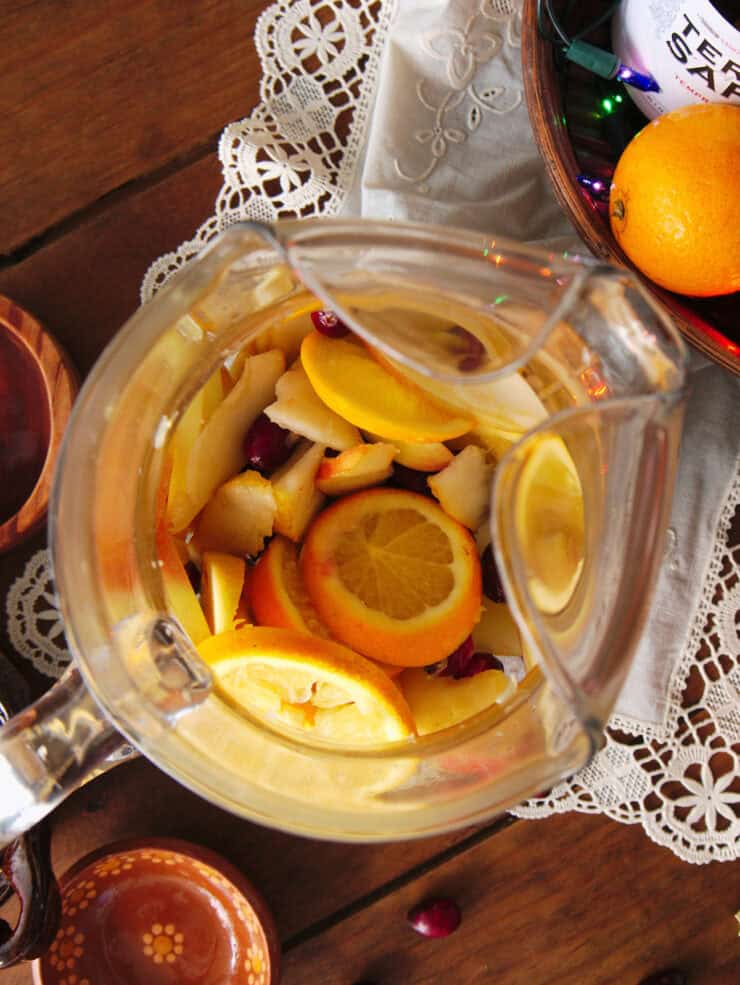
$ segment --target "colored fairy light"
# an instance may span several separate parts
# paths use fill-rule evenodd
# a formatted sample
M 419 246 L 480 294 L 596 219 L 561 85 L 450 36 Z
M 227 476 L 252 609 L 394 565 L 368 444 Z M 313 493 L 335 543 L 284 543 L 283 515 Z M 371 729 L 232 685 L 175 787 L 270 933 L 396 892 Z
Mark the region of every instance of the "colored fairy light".
M 602 201 L 607 201 L 609 197 L 610 187 L 610 183 L 600 178 L 594 177 L 584 174 L 579 174 L 576 179 L 579 185 L 588 191 L 593 198 Z
M 614 77 L 619 81 L 629 85 L 641 91 L 648 92 L 659 92 L 660 88 L 654 77 L 648 73 L 639 72 L 632 68 L 623 64 L 620 64 Z

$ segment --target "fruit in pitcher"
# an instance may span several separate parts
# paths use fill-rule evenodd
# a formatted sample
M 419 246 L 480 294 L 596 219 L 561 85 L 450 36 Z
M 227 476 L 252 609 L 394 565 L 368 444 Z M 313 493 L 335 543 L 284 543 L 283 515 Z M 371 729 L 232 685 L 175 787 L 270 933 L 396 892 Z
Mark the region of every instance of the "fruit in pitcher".
M 445 658 L 468 636 L 479 615 L 481 600 L 480 566 L 474 542 L 469 533 L 431 500 L 413 493 L 391 488 L 366 490 L 338 500 L 319 515 L 307 532 L 301 557 L 303 578 L 314 606 L 334 637 L 374 660 L 401 666 L 423 666 Z
M 274 473 L 271 479 L 271 486 L 276 505 L 274 530 L 297 542 L 301 539 L 309 523 L 319 510 L 325 501 L 323 493 L 317 489 L 315 480 L 325 452 L 325 446 L 304 441 L 298 445 L 290 459 Z
M 255 421 L 248 431 L 244 441 L 243 449 L 247 467 L 257 471 L 264 475 L 269 475 L 273 472 L 287 460 L 291 452 L 291 432 L 279 426 L 262 413 Z
M 397 450 L 393 445 L 384 443 L 362 444 L 343 452 L 335 458 L 324 458 L 319 468 L 316 481 L 317 488 L 323 493 L 330 496 L 343 495 L 381 483 L 390 476 L 393 470 L 393 460 Z
M 493 467 L 487 461 L 485 451 L 474 445 L 469 445 L 456 455 L 450 463 L 441 471 L 428 479 L 428 484 L 433 494 L 448 514 L 471 530 L 477 530 L 482 524 L 489 509 L 490 489 Z
M 251 573 L 248 590 L 250 607 L 258 624 L 294 630 L 328 638 L 329 632 L 321 621 L 307 593 L 299 567 L 297 546 L 282 535 L 274 537 L 259 559 Z
M 696 296 L 724 295 L 740 290 L 740 194 L 737 187 L 740 170 L 740 106 L 696 103 L 657 117 L 635 136 L 621 155 L 612 179 L 609 204 L 610 226 L 617 242 L 639 270 L 658 285 L 681 294 Z
M 317 737 L 350 745 L 361 745 L 405 739 L 415 734 L 415 724 L 403 694 L 388 676 L 370 661 L 338 643 L 286 629 L 253 626 L 211 637 L 199 645 L 200 656 L 212 670 L 217 688 L 225 699 L 237 707 L 310 732 Z
M 533 445 L 522 467 L 514 506 L 516 531 L 527 570 L 530 594 L 535 602 L 545 613 L 559 612 L 571 598 L 583 567 L 585 544 L 585 526 L 583 496 L 576 466 L 561 438 L 545 434 Z
M 240 474 L 221 485 L 214 493 L 201 513 L 196 526 L 196 540 L 200 550 L 246 555 L 255 555 L 263 549 L 265 538 L 272 534 L 277 511 L 277 504 L 272 484 L 257 472 L 251 470 Z
M 211 631 L 215 634 L 235 628 L 236 619 L 245 579 L 245 561 L 241 558 L 217 552 L 205 552 L 202 557 L 201 580 L 201 604 Z
M 319 398 L 301 364 L 296 364 L 280 377 L 276 385 L 277 400 L 264 409 L 267 417 L 276 424 L 310 440 L 340 451 L 354 446 L 360 442 L 360 435 L 356 428 L 332 410 Z
M 247 358 L 238 382 L 212 413 L 193 443 L 186 463 L 181 505 L 172 529 L 178 531 L 184 529 L 204 507 L 215 490 L 238 472 L 246 463 L 243 445 L 245 436 L 254 421 L 273 397 L 276 383 L 284 368 L 284 356 L 278 349 Z
M 485 670 L 472 676 L 459 679 L 449 676 L 430 676 L 423 668 L 404 669 L 399 681 L 402 689 L 411 710 L 418 734 L 425 735 L 455 725 L 508 698 L 515 690 L 516 686 L 512 680 L 500 670 Z
M 324 403 L 358 428 L 378 435 L 387 441 L 430 442 L 441 441 L 466 433 L 473 424 L 472 418 L 446 408 L 408 381 L 404 382 L 377 362 L 365 347 L 342 339 L 331 339 L 314 332 L 304 338 L 301 350 L 301 360 L 314 389 Z

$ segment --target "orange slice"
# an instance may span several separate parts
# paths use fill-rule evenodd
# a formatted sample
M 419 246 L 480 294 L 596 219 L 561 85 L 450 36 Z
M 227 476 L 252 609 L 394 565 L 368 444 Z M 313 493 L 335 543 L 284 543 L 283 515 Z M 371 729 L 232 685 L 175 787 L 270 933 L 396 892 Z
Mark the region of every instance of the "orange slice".
M 527 571 L 530 593 L 536 605 L 544 612 L 550 614 L 561 611 L 571 599 L 582 572 L 585 554 L 585 519 L 583 493 L 577 468 L 563 440 L 558 436 L 546 433 L 541 435 L 529 446 L 516 493 L 514 516 L 520 547 Z
M 467 637 L 478 618 L 481 604 L 481 572 L 475 544 L 468 531 L 428 498 L 398 489 L 371 489 L 344 498 L 322 512 L 309 529 L 301 557 L 301 568 L 308 593 L 319 615 L 334 637 L 373 659 L 400 666 L 423 666 L 448 656 Z
M 257 624 L 294 630 L 329 639 L 329 632 L 320 619 L 307 593 L 298 564 L 296 546 L 286 538 L 279 535 L 273 538 L 252 571 L 249 580 L 249 603 Z
M 315 391 L 328 407 L 357 427 L 386 439 L 413 442 L 441 442 L 458 436 L 470 430 L 474 423 L 472 416 L 446 408 L 409 381 L 400 379 L 374 359 L 366 348 L 341 339 L 332 339 L 315 332 L 305 336 L 301 348 L 301 361 Z
M 405 739 L 414 734 L 414 723 L 406 701 L 398 687 L 372 662 L 340 644 L 291 630 L 251 626 L 211 637 L 199 647 L 200 655 L 213 671 L 216 686 L 223 698 L 238 709 L 245 710 L 260 717 L 309 732 L 318 738 L 350 745 L 364 745 Z
M 331 635 L 320 618 L 308 595 L 299 566 L 297 546 L 286 538 L 279 535 L 274 537 L 251 572 L 248 582 L 249 605 L 257 624 L 295 630 L 328 639 Z M 403 668 L 376 662 L 379 667 L 392 678 L 398 676 Z

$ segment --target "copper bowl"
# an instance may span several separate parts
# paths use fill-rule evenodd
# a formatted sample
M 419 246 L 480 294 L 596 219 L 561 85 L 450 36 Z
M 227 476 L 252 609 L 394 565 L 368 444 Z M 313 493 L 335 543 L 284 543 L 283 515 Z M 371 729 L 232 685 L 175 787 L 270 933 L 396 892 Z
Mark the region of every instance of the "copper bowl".
M 41 526 L 46 517 L 51 485 L 63 435 L 77 390 L 77 377 L 67 357 L 54 338 L 26 310 L 0 294 L 0 469 L 3 479 L 0 495 L 0 553 L 12 549 Z
M 61 913 L 60 927 L 46 954 L 32 964 L 33 980 L 36 985 L 221 985 L 277 985 L 279 978 L 279 943 L 272 917 L 258 892 L 236 868 L 212 851 L 173 838 L 118 842 L 83 858 L 60 879 Z
M 558 201 L 591 251 L 603 260 L 636 269 L 617 244 L 611 232 L 606 205 L 593 199 L 577 182 L 577 175 L 585 173 L 608 181 L 625 144 L 647 123 L 620 85 L 602 80 L 560 57 L 551 44 L 540 37 L 537 22 L 537 0 L 524 0 L 522 30 L 522 59 L 525 96 L 534 134 Z M 636 272 L 651 293 L 670 314 L 685 337 L 704 354 L 736 374 L 740 374 L 740 293 L 716 298 L 692 298 L 670 293 Z M 576 5 L 554 0 L 554 9 L 571 36 L 603 14 L 604 4 L 586 0 Z M 608 23 L 586 38 L 603 48 L 611 48 Z M 622 98 L 614 114 L 599 114 L 601 102 L 616 93 Z

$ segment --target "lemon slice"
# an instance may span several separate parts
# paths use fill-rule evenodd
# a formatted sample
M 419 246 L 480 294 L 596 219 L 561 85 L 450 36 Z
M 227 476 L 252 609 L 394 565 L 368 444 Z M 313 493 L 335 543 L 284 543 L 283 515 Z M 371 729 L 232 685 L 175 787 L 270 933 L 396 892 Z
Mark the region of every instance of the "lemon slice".
M 524 463 L 518 485 L 515 506 L 515 525 L 529 579 L 529 591 L 536 605 L 544 612 L 550 614 L 561 611 L 570 599 L 580 576 L 584 561 L 585 533 L 583 494 L 576 467 L 562 439 L 546 433 L 535 439 L 528 457 Z
M 447 657 L 470 633 L 479 616 L 482 595 L 480 565 L 475 543 L 466 529 L 429 498 L 398 489 L 370 489 L 343 498 L 321 513 L 308 530 L 301 557 L 301 569 L 309 595 L 320 617 L 334 637 L 374 660 L 401 666 L 423 666 Z
M 365 347 L 340 339 L 332 339 L 315 332 L 306 336 L 301 347 L 301 361 L 315 391 L 325 404 L 356 427 L 376 434 L 387 440 L 414 442 L 441 442 L 461 435 L 470 430 L 474 423 L 472 416 L 443 406 L 408 380 L 403 381 L 375 360 Z
M 200 656 L 212 669 L 218 691 L 231 705 L 272 721 L 306 731 L 318 738 L 344 745 L 369 745 L 408 738 L 415 733 L 413 719 L 403 695 L 387 675 L 370 661 L 339 644 L 291 630 L 252 626 L 211 637 L 199 647 Z

